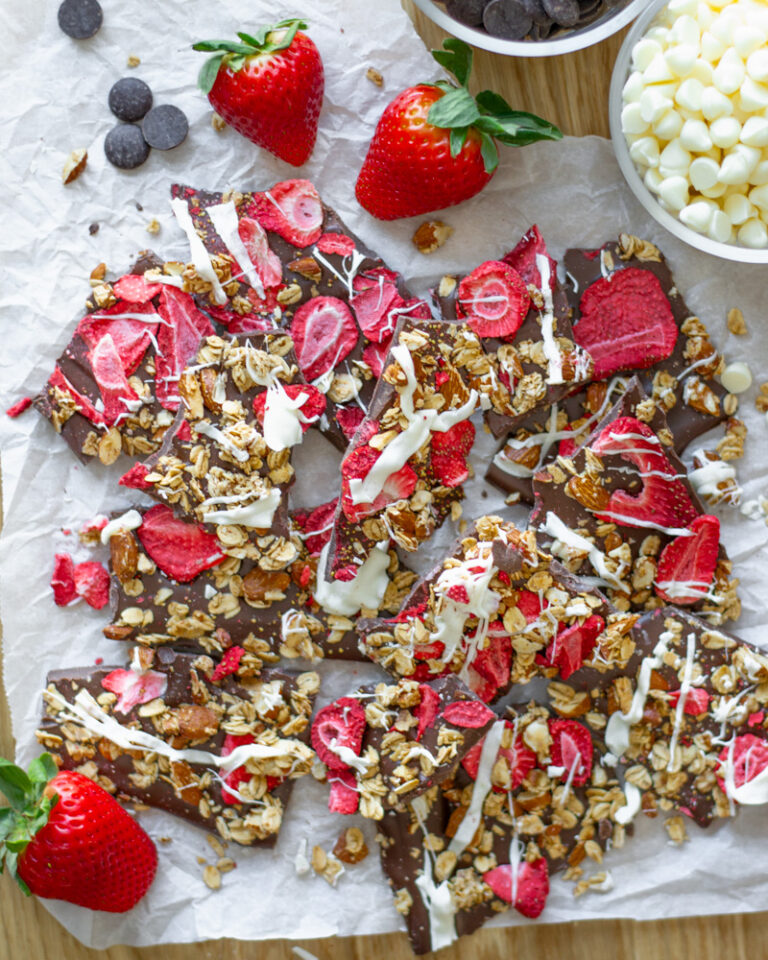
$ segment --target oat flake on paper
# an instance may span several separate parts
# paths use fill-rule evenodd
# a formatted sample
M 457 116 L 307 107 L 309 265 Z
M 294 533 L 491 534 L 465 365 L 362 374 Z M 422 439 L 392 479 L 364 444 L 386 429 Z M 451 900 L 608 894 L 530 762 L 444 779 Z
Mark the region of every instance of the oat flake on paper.
M 297 173 L 232 132 L 212 129 L 210 107 L 193 85 L 202 57 L 188 49 L 195 39 L 231 35 L 292 11 L 254 0 L 213 0 L 205 4 L 168 0 L 104 1 L 104 26 L 94 39 L 75 43 L 57 30 L 55 4 L 6 4 L 0 11 L 6 65 L 0 81 L 5 122 L 0 127 L 0 179 L 6 192 L 0 237 L 2 333 L 0 352 L 0 409 L 39 389 L 68 338 L 72 319 L 81 310 L 90 270 L 101 260 L 118 272 L 150 241 L 166 258 L 185 256 L 184 241 L 170 214 L 167 189 L 174 179 L 213 189 L 235 186 L 261 188 Z M 326 100 L 313 159 L 299 174 L 313 180 L 328 203 L 421 294 L 444 272 L 458 272 L 507 251 L 532 221 L 538 223 L 556 257 L 568 246 L 596 245 L 624 230 L 654 239 L 666 254 L 692 309 L 699 311 L 728 359 L 749 359 L 757 383 L 768 378 L 768 332 L 764 331 L 763 271 L 716 260 L 682 246 L 650 221 L 624 187 L 608 141 L 592 138 L 504 150 L 500 170 L 484 194 L 441 216 L 455 232 L 439 253 L 421 258 L 409 243 L 416 223 L 378 224 L 356 207 L 352 186 L 377 118 L 389 99 L 413 82 L 436 77 L 436 69 L 397 0 L 317 0 L 304 6 L 327 70 Z M 222 892 L 207 890 L 196 857 L 211 857 L 204 833 L 154 810 L 139 817 L 152 835 L 173 840 L 159 847 L 160 872 L 148 896 L 128 916 L 111 916 L 49 901 L 45 906 L 90 947 L 189 941 L 226 936 L 251 939 L 366 934 L 402 929 L 375 854 L 371 824 L 362 823 L 372 855 L 342 877 L 335 891 L 315 875 L 297 876 L 292 863 L 303 837 L 328 849 L 346 823 L 325 809 L 325 789 L 308 777 L 297 784 L 275 852 L 234 849 L 237 869 L 224 876 Z M 0 593 L 4 630 L 4 674 L 20 761 L 36 754 L 34 735 L 45 674 L 50 668 L 121 660 L 121 647 L 102 638 L 103 615 L 84 607 L 55 608 L 48 585 L 53 552 L 70 547 L 60 528 L 76 528 L 95 513 L 125 509 L 142 498 L 115 485 L 122 469 L 83 468 L 34 410 L 14 422 L 0 416 L 5 524 L 0 549 Z M 550 921 L 617 916 L 642 918 L 761 909 L 765 906 L 764 863 L 768 850 L 759 807 L 704 832 L 689 824 L 690 844 L 671 850 L 660 821 L 642 821 L 623 851 L 607 857 L 615 889 L 573 901 L 570 886 L 556 879 L 544 918 Z M 103 158 L 102 142 L 113 121 L 106 104 L 107 90 L 126 70 L 127 55 L 139 54 L 142 64 L 130 73 L 149 82 L 157 103 L 175 103 L 190 117 L 190 133 L 185 145 L 170 153 L 153 152 L 144 166 L 130 173 L 115 171 Z M 753 643 L 764 641 L 768 562 L 766 527 L 721 509 L 724 538 L 741 579 L 745 611 L 738 632 Z M 332 496 L 338 461 L 321 438 L 313 434 L 296 455 L 299 476 L 294 503 Z M 738 464 L 747 499 L 767 491 L 766 424 L 753 409 L 754 387 L 741 401 L 750 432 L 747 458 Z M 323 664 L 322 704 L 380 674 L 373 665 Z M 88 147 L 88 169 L 75 183 L 63 188 L 59 176 L 65 157 L 76 147 Z M 476 479 L 466 499 L 484 513 L 502 508 L 501 496 Z M 731 306 L 740 306 L 748 323 L 748 337 L 728 335 L 724 318 Z M 473 457 L 479 478 L 492 445 L 483 434 Z M 454 535 L 448 523 L 423 565 Z M 382 89 L 365 78 L 370 66 L 385 76 Z M 493 920 L 499 924 L 527 922 L 511 911 Z M 156 217 L 162 229 L 151 237 L 144 227 Z

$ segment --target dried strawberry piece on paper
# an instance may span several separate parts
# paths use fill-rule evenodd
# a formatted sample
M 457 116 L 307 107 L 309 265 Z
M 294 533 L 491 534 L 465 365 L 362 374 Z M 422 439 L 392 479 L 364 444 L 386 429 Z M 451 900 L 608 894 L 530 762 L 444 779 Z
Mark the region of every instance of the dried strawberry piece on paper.
M 59 606 L 66 606 L 78 597 L 74 577 L 74 562 L 70 554 L 62 553 L 54 555 L 54 567 L 50 583 L 54 597 L 54 602 Z
M 13 419 L 18 417 L 27 409 L 32 405 L 32 398 L 28 397 L 24 397 L 5 410 L 7 416 Z
M 109 597 L 110 577 L 108 572 L 102 564 L 95 561 L 87 561 L 74 566 L 74 582 L 77 595 L 85 599 L 88 604 L 95 609 L 101 609 L 108 603 Z
M 149 509 L 143 516 L 142 522 L 136 532 L 146 552 L 164 573 L 179 582 L 189 582 L 202 572 L 222 562 L 225 556 L 216 537 L 210 534 L 200 525 L 183 521 L 175 517 L 170 507 L 160 504 Z

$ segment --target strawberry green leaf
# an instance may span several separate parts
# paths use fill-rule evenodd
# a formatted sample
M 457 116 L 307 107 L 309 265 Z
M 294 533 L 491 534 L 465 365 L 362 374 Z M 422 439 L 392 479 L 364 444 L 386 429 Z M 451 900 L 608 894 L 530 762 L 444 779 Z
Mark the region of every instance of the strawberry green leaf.
M 57 775 L 58 769 L 50 754 L 44 753 L 30 763 L 28 770 L 28 775 L 33 784 L 46 784 Z
M 269 32 L 287 28 L 287 32 L 281 40 L 275 43 L 267 42 L 264 47 L 265 52 L 269 52 L 288 48 L 294 40 L 295 36 L 299 29 L 306 29 L 307 24 L 299 19 L 283 20 L 271 28 Z
M 221 65 L 224 58 L 224 54 L 218 54 L 205 61 L 198 75 L 198 86 L 204 93 L 209 94 L 214 84 Z
M 448 38 L 443 41 L 444 50 L 431 50 L 434 59 L 449 72 L 454 75 L 461 86 L 466 87 L 471 73 L 473 56 L 473 52 L 470 46 L 457 38 Z
M 457 157 L 461 151 L 466 141 L 468 130 L 467 126 L 460 128 L 453 128 L 450 132 L 450 151 L 452 157 Z
M 498 149 L 494 140 L 488 133 L 481 132 L 481 155 L 483 160 L 486 173 L 491 174 L 497 168 L 499 161 Z
M 526 145 L 542 139 L 557 140 L 562 138 L 562 132 L 551 123 L 535 115 L 520 111 L 510 111 L 506 114 L 494 116 L 483 115 L 476 121 L 475 126 L 483 132 L 488 134 L 504 144 L 516 146 Z
M 473 98 L 466 88 L 456 88 L 442 97 L 433 104 L 428 113 L 427 121 L 434 126 L 448 129 L 466 127 L 475 123 L 481 116 Z
M 232 53 L 246 55 L 253 55 L 259 51 L 249 44 L 223 40 L 213 40 L 211 41 L 201 41 L 193 44 L 192 50 L 205 52 L 226 53 Z
M 32 784 L 26 773 L 20 768 L 3 758 L 0 758 L 0 792 L 4 794 L 13 809 L 18 810 L 24 810 L 28 797 L 32 791 Z
M 513 112 L 513 109 L 503 97 L 499 94 L 489 90 L 479 92 L 476 99 L 481 112 L 493 115 L 501 115 Z

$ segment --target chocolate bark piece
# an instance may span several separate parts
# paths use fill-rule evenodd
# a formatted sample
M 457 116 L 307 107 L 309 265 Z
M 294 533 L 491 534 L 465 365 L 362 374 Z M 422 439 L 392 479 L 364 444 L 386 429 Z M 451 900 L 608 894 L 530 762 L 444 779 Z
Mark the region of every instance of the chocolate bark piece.
M 51 671 L 44 696 L 45 710 L 37 739 L 52 752 L 60 767 L 85 773 L 120 798 L 157 807 L 243 845 L 274 846 L 294 780 L 308 772 L 315 756 L 307 744 L 313 700 L 319 686 L 318 674 L 269 671 L 257 680 L 240 682 L 216 675 L 211 658 L 193 656 L 162 649 L 155 652 L 138 650 L 130 667 L 96 667 Z
M 599 678 L 592 690 L 585 722 L 598 721 L 614 760 L 620 758 L 630 806 L 649 815 L 677 810 L 706 827 L 714 818 L 734 816 L 739 804 L 768 803 L 768 795 L 761 783 L 768 760 L 766 709 L 768 659 L 763 651 L 676 607 L 664 607 L 643 615 L 634 629 L 635 650 L 622 674 Z
M 400 321 L 367 415 L 354 437 L 341 466 L 342 492 L 330 547 L 326 580 L 345 580 L 373 553 L 377 543 L 391 539 L 406 551 L 415 551 L 443 522 L 463 497 L 462 483 L 469 475 L 466 458 L 474 440 L 475 426 L 468 421 L 494 383 L 492 365 L 478 338 L 463 322 L 404 318 Z
M 326 414 L 316 426 L 343 453 L 371 399 L 392 334 L 400 315 L 430 316 L 427 301 L 412 298 L 400 275 L 389 269 L 380 257 L 350 232 L 334 210 L 324 204 L 309 181 L 290 181 L 261 192 L 210 192 L 175 183 L 171 195 L 187 204 L 191 219 L 222 286 L 218 293 L 192 264 L 187 265 L 184 278 L 203 309 L 234 333 L 280 326 L 291 331 L 298 311 L 302 327 L 321 297 L 342 301 L 322 343 L 317 334 L 308 340 L 312 347 L 305 353 L 297 348 L 298 360 L 306 365 L 308 381 L 315 383 L 329 399 Z M 208 210 L 225 206 L 228 217 L 249 230 L 261 230 L 261 204 L 279 208 L 282 202 L 274 197 L 289 183 L 298 183 L 305 196 L 303 213 L 317 228 L 305 236 L 283 236 L 267 218 L 261 261 L 242 265 L 229 245 L 233 241 L 217 231 Z M 253 286 L 254 271 L 260 276 L 260 285 Z M 262 269 L 269 257 L 270 271 Z
M 520 327 L 513 335 L 502 338 L 482 337 L 482 344 L 494 363 L 494 371 L 500 381 L 490 396 L 492 407 L 486 411 L 486 422 L 495 436 L 502 437 L 517 429 L 533 412 L 559 401 L 591 378 L 592 364 L 588 353 L 575 344 L 570 319 L 571 310 L 565 292 L 554 271 L 554 265 L 541 241 L 543 252 L 535 257 L 535 267 L 528 272 L 537 282 L 528 282 L 528 290 L 531 295 L 530 307 Z M 462 281 L 445 277 L 436 291 L 435 300 L 443 316 L 449 319 L 463 316 L 465 312 L 458 297 Z
M 256 546 L 237 526 L 224 530 L 225 543 L 193 525 L 174 520 L 175 537 L 189 556 L 191 533 L 185 536 L 183 526 L 193 529 L 204 568 L 192 579 L 180 580 L 178 571 L 168 566 L 162 547 L 143 536 L 143 524 L 128 530 L 123 516 L 113 518 L 110 552 L 112 622 L 103 631 L 108 638 L 150 647 L 171 646 L 176 650 L 209 655 L 218 663 L 223 657 L 236 662 L 235 673 L 240 678 L 253 676 L 281 658 L 314 660 L 325 658 L 360 660 L 368 659 L 359 649 L 354 624 L 359 614 L 358 610 L 327 611 L 319 604 L 316 581 L 318 557 L 331 532 L 311 525 L 314 517 L 332 515 L 333 503 L 312 511 L 303 511 L 293 516 L 291 540 L 297 556 L 283 571 L 264 568 L 265 556 L 248 556 Z M 396 613 L 416 577 L 390 549 L 380 602 L 364 611 L 368 617 L 373 612 Z M 355 592 L 355 582 L 347 585 Z
M 199 311 L 191 296 L 163 282 L 146 282 L 141 278 L 150 269 L 159 280 L 174 281 L 154 254 L 145 251 L 127 274 L 111 282 L 103 278 L 91 291 L 86 313 L 79 318 L 71 340 L 57 361 L 55 371 L 35 400 L 35 406 L 54 426 L 82 462 L 89 463 L 94 457 L 109 465 L 123 452 L 134 457 L 145 457 L 158 449 L 181 404 L 174 377 L 195 352 L 202 337 L 214 333 L 210 320 Z
M 665 415 L 675 441 L 675 450 L 680 453 L 695 439 L 727 419 L 722 401 L 727 391 L 714 379 L 725 363 L 712 344 L 705 326 L 700 319 L 692 314 L 680 293 L 662 253 L 651 243 L 623 233 L 618 242 L 609 242 L 597 250 L 567 250 L 564 257 L 567 278 L 566 291 L 574 316 L 574 328 L 578 340 L 579 306 L 586 290 L 594 283 L 628 268 L 651 272 L 659 282 L 680 331 L 670 356 L 645 370 L 638 370 L 636 374 L 646 392 Z
M 545 707 L 532 703 L 511 708 L 506 721 L 500 719 L 483 739 L 473 781 L 463 768 L 453 780 L 429 791 L 404 810 L 388 810 L 380 822 L 382 865 L 395 895 L 395 907 L 404 917 L 415 954 L 436 950 L 473 931 L 512 903 L 524 916 L 538 916 L 544 907 L 551 874 L 570 867 L 570 880 L 583 875 L 589 859 L 601 864 L 603 849 L 623 846 L 625 831 L 620 810 L 626 808 L 626 798 L 616 779 L 597 764 L 594 768 L 578 752 L 573 755 L 573 774 L 552 762 L 554 741 L 563 739 L 563 722 Z M 590 753 L 599 746 L 601 737 L 578 722 L 580 748 Z
M 480 517 L 447 558 L 417 584 L 396 618 L 363 621 L 358 625 L 361 647 L 369 657 L 394 675 L 426 679 L 448 672 L 457 673 L 484 702 L 495 702 L 515 684 L 524 684 L 540 676 L 551 679 L 570 676 L 599 657 L 602 662 L 614 664 L 621 659 L 622 642 L 637 617 L 616 613 L 589 583 L 581 581 L 537 547 L 534 531 L 520 531 L 497 516 Z

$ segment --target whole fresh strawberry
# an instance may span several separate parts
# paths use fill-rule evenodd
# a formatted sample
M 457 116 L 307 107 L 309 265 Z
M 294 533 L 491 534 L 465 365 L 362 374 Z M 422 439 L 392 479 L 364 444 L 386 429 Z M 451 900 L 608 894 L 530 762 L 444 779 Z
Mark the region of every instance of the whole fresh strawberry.
M 554 125 L 532 114 L 513 110 L 500 95 L 485 90 L 473 98 L 467 87 L 472 65 L 472 49 L 461 41 L 451 38 L 444 41 L 444 51 L 432 51 L 433 58 L 457 78 L 458 84 L 445 81 L 419 85 L 405 90 L 390 103 L 379 121 L 356 184 L 356 196 L 360 204 L 375 217 L 385 220 L 421 215 L 463 202 L 481 191 L 491 179 L 499 161 L 497 142 L 520 147 L 542 139 L 559 140 L 563 135 Z
M 320 55 L 313 41 L 301 31 L 308 25 L 300 19 L 288 19 L 271 26 L 264 26 L 253 36 L 239 31 L 240 42 L 218 40 L 197 42 L 192 49 L 213 53 L 200 70 L 198 84 L 220 116 L 246 138 L 294 166 L 300 166 L 308 160 L 314 147 L 324 89 L 324 72 Z
M 129 910 L 143 897 L 153 880 L 157 866 L 157 853 L 153 841 L 108 792 L 75 770 L 59 772 L 50 754 L 43 754 L 31 763 L 27 772 L 0 757 L 0 789 L 11 805 L 0 809 L 0 871 L 6 866 L 24 891 L 45 898 L 59 899 L 95 910 L 122 912 Z

